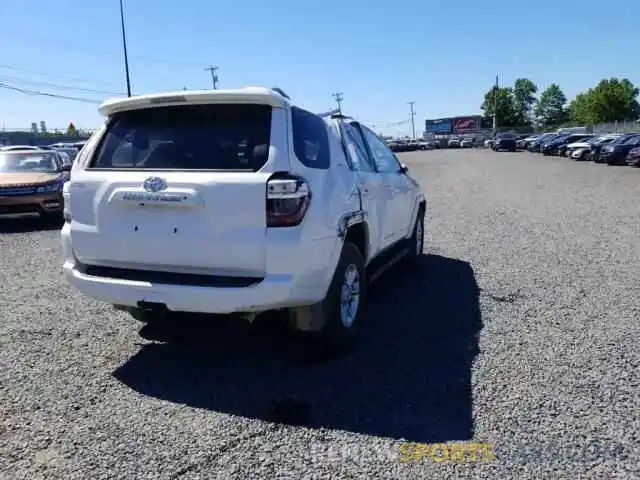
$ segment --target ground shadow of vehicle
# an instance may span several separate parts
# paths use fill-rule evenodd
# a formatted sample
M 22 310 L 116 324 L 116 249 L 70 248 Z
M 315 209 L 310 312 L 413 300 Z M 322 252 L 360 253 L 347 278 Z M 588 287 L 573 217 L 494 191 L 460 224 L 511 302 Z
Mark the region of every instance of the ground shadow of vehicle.
M 159 326 L 144 326 L 141 336 L 165 343 L 146 344 L 136 355 L 114 372 L 116 378 L 142 394 L 211 410 L 284 423 L 344 430 L 421 442 L 471 439 L 473 435 L 471 381 L 471 365 L 478 351 L 477 337 L 482 327 L 478 298 L 479 290 L 469 263 L 434 255 L 424 255 L 416 268 L 410 271 L 396 267 L 372 287 L 366 328 L 362 331 L 357 344 L 348 352 L 315 363 L 301 362 L 310 344 L 298 335 L 286 336 L 274 329 L 244 328 L 236 323 L 236 329 L 228 321 L 193 320 Z
M 62 222 L 44 220 L 38 217 L 30 217 L 6 218 L 0 217 L 0 233 L 27 233 L 39 231 L 54 230 L 59 230 L 62 226 Z

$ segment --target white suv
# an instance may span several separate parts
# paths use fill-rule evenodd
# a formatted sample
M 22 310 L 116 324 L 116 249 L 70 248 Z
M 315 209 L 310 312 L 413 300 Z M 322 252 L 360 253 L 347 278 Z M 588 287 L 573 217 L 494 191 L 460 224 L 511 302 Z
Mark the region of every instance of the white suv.
M 85 295 L 111 304 L 144 321 L 165 317 L 171 312 L 238 314 L 250 318 L 263 311 L 286 309 L 295 328 L 315 332 L 331 341 L 348 339 L 359 322 L 366 302 L 366 285 L 390 265 L 402 258 L 416 259 L 422 252 L 426 201 L 417 183 L 380 138 L 366 127 L 339 115 L 316 115 L 294 105 L 282 90 L 254 87 L 234 90 L 188 91 L 109 100 L 99 108 L 108 121 L 89 139 L 73 164 L 70 181 L 64 185 L 65 223 L 61 233 L 66 280 Z

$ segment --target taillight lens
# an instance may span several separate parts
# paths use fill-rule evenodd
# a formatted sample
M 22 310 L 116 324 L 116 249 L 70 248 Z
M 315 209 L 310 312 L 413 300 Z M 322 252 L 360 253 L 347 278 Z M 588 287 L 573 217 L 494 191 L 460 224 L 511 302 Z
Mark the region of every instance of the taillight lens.
M 71 222 L 71 218 L 70 195 L 69 190 L 70 182 L 64 182 L 62 191 L 63 197 L 63 217 L 66 222 Z
M 311 197 L 311 191 L 309 185 L 304 179 L 295 176 L 287 175 L 280 177 L 276 177 L 269 180 L 267 184 L 266 204 L 267 224 L 268 228 L 283 227 L 291 227 L 299 225 L 302 221 L 308 209 Z

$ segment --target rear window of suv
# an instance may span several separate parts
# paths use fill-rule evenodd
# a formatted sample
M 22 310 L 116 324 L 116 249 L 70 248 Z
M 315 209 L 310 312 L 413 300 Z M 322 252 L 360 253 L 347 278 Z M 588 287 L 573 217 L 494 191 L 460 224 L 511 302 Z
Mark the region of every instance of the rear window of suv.
M 177 170 L 208 170 L 257 171 L 267 162 L 271 132 L 271 107 L 267 105 L 251 104 L 210 104 L 161 107 L 128 111 L 114 114 L 110 120 L 107 130 L 88 168 L 95 169 Z

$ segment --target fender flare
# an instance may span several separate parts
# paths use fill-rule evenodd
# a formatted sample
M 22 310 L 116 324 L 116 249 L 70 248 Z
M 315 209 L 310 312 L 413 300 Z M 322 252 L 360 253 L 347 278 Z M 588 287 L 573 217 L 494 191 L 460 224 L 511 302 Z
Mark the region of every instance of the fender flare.
M 423 215 L 425 215 L 427 209 L 428 203 L 423 193 L 421 193 L 415 197 L 411 218 L 411 221 L 409 225 L 409 228 L 407 233 L 406 238 L 410 238 L 413 233 L 413 228 L 417 220 L 419 211 L 422 206 L 423 208 Z

